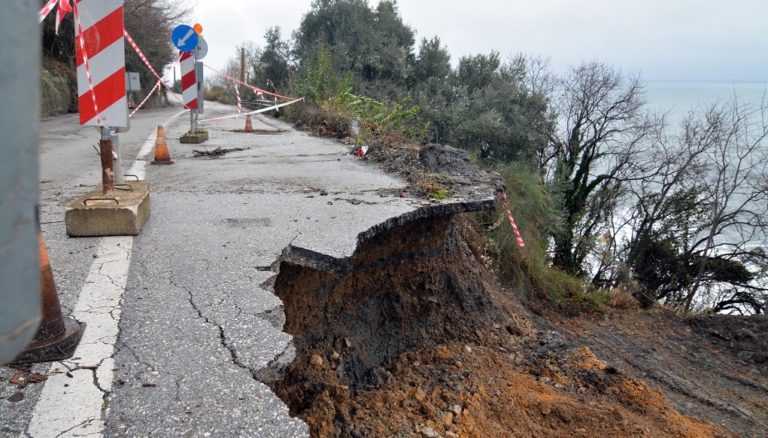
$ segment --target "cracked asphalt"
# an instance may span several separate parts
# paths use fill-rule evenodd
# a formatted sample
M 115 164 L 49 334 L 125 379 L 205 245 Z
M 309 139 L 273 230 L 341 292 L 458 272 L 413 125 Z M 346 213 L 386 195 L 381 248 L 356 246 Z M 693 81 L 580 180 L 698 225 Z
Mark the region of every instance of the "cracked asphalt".
M 92 238 L 70 239 L 64 234 L 63 209 L 69 200 L 86 191 L 99 180 L 98 158 L 89 146 L 99 138 L 92 128 L 79 128 L 71 115 L 44 121 L 41 134 L 41 186 L 44 229 L 65 315 L 83 311 L 83 295 L 91 288 L 121 288 L 125 291 L 105 317 L 121 319 L 115 345 L 99 364 L 63 363 L 35 365 L 32 370 L 75 385 L 75 380 L 99 393 L 98 415 L 66 430 L 57 431 L 62 436 L 249 436 L 280 437 L 307 436 L 306 425 L 290 416 L 286 405 L 265 385 L 295 356 L 290 336 L 281 331 L 284 320 L 281 301 L 270 291 L 271 268 L 288 244 L 337 258 L 349 257 L 354 251 L 358 234 L 388 219 L 416 209 L 420 202 L 397 195 L 406 183 L 361 162 L 341 143 L 307 135 L 269 116 L 254 117 L 254 126 L 261 134 L 237 133 L 245 121 L 232 119 L 208 123 L 210 139 L 201 145 L 181 145 L 177 139 L 188 129 L 188 117 L 182 115 L 165 128 L 174 166 L 146 166 L 151 195 L 151 217 L 140 235 L 126 241 Z M 33 417 L 43 383 L 20 388 L 6 381 L 15 370 L 0 368 L 0 436 L 43 436 Z M 91 264 L 101 259 L 104 244 L 118 245 L 131 256 L 126 279 L 111 279 L 111 285 L 92 285 Z M 153 127 L 180 109 L 171 108 L 141 112 L 132 122 L 132 130 L 121 136 L 128 167 Z M 193 151 L 219 148 L 243 148 L 215 159 L 193 157 Z M 233 108 L 207 102 L 206 117 L 231 114 Z M 7 399 L 20 391 L 24 398 L 13 403 Z M 95 336 L 94 341 L 107 345 L 110 337 Z

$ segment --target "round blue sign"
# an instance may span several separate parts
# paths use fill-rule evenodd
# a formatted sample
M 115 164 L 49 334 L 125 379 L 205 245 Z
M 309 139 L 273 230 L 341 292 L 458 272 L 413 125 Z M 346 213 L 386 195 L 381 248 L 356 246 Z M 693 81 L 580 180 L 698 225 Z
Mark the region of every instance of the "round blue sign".
M 198 35 L 192 27 L 187 25 L 178 25 L 172 32 L 172 37 L 171 35 L 172 43 L 181 51 L 190 52 L 195 50 L 198 44 Z

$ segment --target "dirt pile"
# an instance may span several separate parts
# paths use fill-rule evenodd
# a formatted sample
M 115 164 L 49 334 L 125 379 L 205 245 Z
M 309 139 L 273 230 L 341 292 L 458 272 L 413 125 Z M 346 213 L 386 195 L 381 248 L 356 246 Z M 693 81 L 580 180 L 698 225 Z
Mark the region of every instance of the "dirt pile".
M 289 258 L 283 260 L 274 286 L 276 294 L 283 300 L 286 317 L 285 330 L 293 335 L 297 354 L 282 380 L 270 383 L 293 412 L 308 423 L 314 436 L 490 437 L 503 436 L 731 436 L 722 428 L 705 421 L 681 416 L 659 391 L 628 377 L 599 360 L 591 351 L 567 340 L 556 331 L 536 331 L 533 319 L 515 297 L 502 290 L 479 260 L 484 249 L 467 243 L 479 241 L 464 221 L 452 215 L 422 217 L 377 233 L 360 244 L 354 256 L 343 263 L 308 264 Z
M 504 185 L 500 175 L 484 171 L 470 161 L 469 154 L 464 150 L 445 145 L 431 144 L 422 146 L 405 144 L 373 144 L 364 159 L 375 163 L 388 172 L 398 174 L 410 184 L 408 190 L 412 196 L 420 196 L 427 197 L 437 191 L 443 190 L 450 197 L 469 199 L 481 199 L 493 194 Z

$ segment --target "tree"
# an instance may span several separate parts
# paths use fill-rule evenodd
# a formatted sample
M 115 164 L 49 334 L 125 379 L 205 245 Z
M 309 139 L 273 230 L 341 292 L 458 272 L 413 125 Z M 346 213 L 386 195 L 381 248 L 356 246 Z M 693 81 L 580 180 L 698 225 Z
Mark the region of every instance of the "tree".
M 698 113 L 692 113 L 683 123 L 681 135 L 660 144 L 655 155 L 659 164 L 658 171 L 630 183 L 635 205 L 626 227 L 633 232 L 625 247 L 627 261 L 642 289 L 639 297 L 645 305 L 658 299 L 686 311 L 708 308 L 716 312 L 766 313 L 768 257 L 762 245 L 768 240 L 768 129 L 765 123 L 765 108 L 755 112 L 734 102 L 728 105 L 716 104 Z
M 124 26 L 157 72 L 161 75 L 166 66 L 177 60 L 178 54 L 172 46 L 169 36 L 174 23 L 179 23 L 191 10 L 179 6 L 175 3 L 162 0 L 126 0 L 124 6 Z M 147 93 L 155 84 L 157 79 L 149 70 L 130 45 L 126 44 L 126 70 L 139 72 L 143 88 Z
M 412 82 L 416 84 L 425 83 L 432 79 L 439 81 L 446 81 L 452 70 L 450 63 L 450 55 L 447 48 L 441 44 L 440 38 L 436 36 L 429 40 L 422 39 L 419 50 L 418 56 L 415 58 L 412 75 Z
M 299 28 L 294 35 L 294 53 L 300 64 L 317 59 L 317 51 L 324 46 L 332 49 L 332 65 L 337 74 L 343 75 L 350 72 L 366 84 L 375 85 L 385 90 L 387 83 L 404 84 L 407 77 L 409 63 L 414 43 L 413 30 L 403 23 L 398 11 L 396 1 L 382 0 L 375 9 L 371 9 L 365 0 L 315 0 L 309 13 L 304 16 Z
M 553 265 L 572 275 L 584 276 L 589 270 L 585 264 L 588 257 L 592 254 L 597 236 L 605 234 L 607 221 L 616 210 L 620 196 L 626 182 L 638 176 L 650 158 L 646 153 L 649 149 L 648 142 L 657 132 L 660 124 L 643 112 L 642 88 L 637 78 L 624 79 L 620 73 L 605 64 L 587 63 L 574 68 L 555 88 L 558 95 L 553 98 L 554 111 L 558 126 L 550 133 L 548 143 L 541 157 L 542 170 L 554 196 L 560 201 L 562 215 L 562 226 L 553 236 L 554 246 Z
M 256 85 L 260 87 L 268 87 L 269 83 L 275 90 L 284 90 L 288 85 L 290 79 L 289 50 L 289 44 L 283 40 L 282 41 L 280 28 L 276 26 L 268 29 L 264 36 L 266 43 L 265 47 L 258 58 L 258 63 L 254 65 L 255 81 Z

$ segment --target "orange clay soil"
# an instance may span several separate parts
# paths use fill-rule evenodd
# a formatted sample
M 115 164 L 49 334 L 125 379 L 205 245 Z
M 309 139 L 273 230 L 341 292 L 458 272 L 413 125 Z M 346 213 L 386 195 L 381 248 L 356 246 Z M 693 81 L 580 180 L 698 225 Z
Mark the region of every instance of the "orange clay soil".
M 300 415 L 310 426 L 313 436 L 389 436 L 500 437 L 560 437 L 573 436 L 596 437 L 732 437 L 724 428 L 708 422 L 679 414 L 659 390 L 606 370 L 606 366 L 584 347 L 556 361 L 547 361 L 538 377 L 530 365 L 520 364 L 519 353 L 508 353 L 486 347 L 450 344 L 401 355 L 388 377 L 388 382 L 375 389 L 357 391 L 353 398 L 348 387 L 340 384 L 326 361 L 306 364 L 302 371 L 305 378 L 322 383 L 324 389 Z M 290 396 L 290 391 L 283 391 L 281 395 Z

